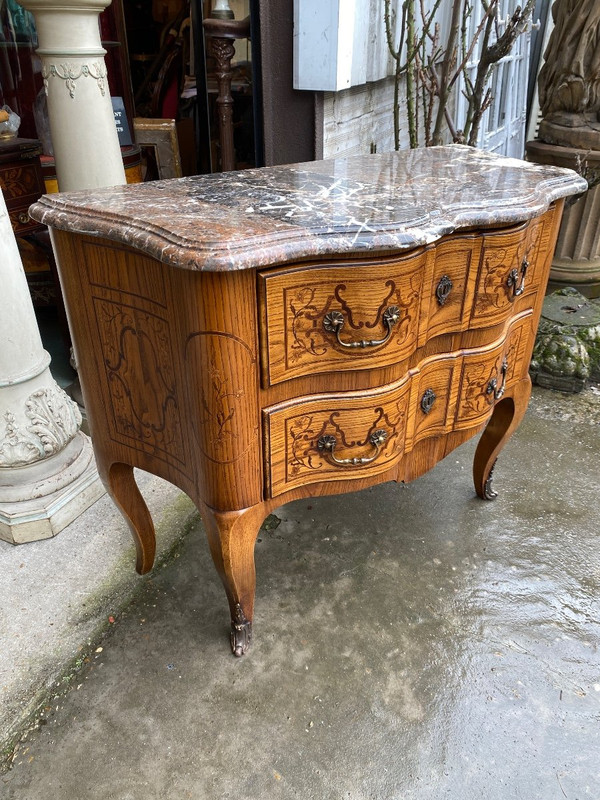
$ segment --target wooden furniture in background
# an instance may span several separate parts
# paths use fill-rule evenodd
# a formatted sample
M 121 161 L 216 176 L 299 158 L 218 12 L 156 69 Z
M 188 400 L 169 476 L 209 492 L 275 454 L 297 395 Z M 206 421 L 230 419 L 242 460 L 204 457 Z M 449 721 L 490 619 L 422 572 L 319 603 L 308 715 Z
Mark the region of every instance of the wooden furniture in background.
M 134 466 L 162 476 L 187 492 L 201 511 L 214 560 L 230 602 L 232 652 L 244 654 L 251 640 L 255 590 L 254 545 L 261 521 L 274 508 L 293 499 L 358 490 L 387 480 L 409 481 L 426 472 L 453 449 L 483 430 L 474 461 L 474 484 L 479 497 L 492 499 L 492 470 L 497 457 L 524 414 L 530 392 L 529 363 L 565 196 L 585 189 L 585 181 L 571 171 L 530 165 L 461 147 L 445 147 L 118 187 L 42 198 L 30 211 L 37 220 L 50 224 L 72 328 L 98 467 L 107 489 L 128 520 L 137 543 L 139 572 L 148 572 L 154 559 L 154 528 L 133 476 Z
M 121 152 L 125 173 L 126 183 L 137 183 L 142 181 L 141 156 L 141 148 L 136 144 L 121 147 Z M 55 193 L 59 191 L 55 160 L 53 156 L 41 155 L 42 172 L 45 186 L 45 193 Z
M 39 157 L 42 151 L 41 144 L 38 140 L 19 138 L 0 139 L 0 185 L 2 189 L 15 235 L 22 235 L 39 230 L 44 227 L 29 217 L 28 208 L 34 202 L 45 192 Z
M 57 305 L 64 320 L 64 313 L 56 269 L 46 227 L 30 218 L 28 212 L 29 206 L 46 192 L 40 160 L 41 143 L 34 139 L 12 138 L 0 140 L 0 183 L 20 252 L 33 302 L 35 306 Z M 66 334 L 66 322 L 62 332 Z

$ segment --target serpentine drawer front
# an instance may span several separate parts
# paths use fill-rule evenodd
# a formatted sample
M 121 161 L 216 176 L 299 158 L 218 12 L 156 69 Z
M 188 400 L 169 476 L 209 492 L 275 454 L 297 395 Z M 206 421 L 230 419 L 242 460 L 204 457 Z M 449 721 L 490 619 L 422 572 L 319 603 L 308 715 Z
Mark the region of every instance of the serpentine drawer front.
M 488 417 L 496 401 L 502 397 L 526 371 L 528 364 L 523 364 L 529 338 L 533 333 L 530 312 L 514 321 L 500 341 L 489 347 L 459 351 L 432 357 L 411 370 L 395 384 L 369 392 L 327 394 L 269 408 L 264 411 L 267 442 L 265 450 L 265 473 L 270 476 L 271 497 L 306 483 L 344 479 L 353 480 L 383 472 L 399 461 L 423 439 L 456 430 L 476 427 Z
M 356 490 L 384 481 L 409 481 L 425 472 L 456 447 L 483 430 L 475 455 L 473 473 L 477 495 L 491 500 L 493 463 L 525 413 L 530 391 L 528 368 L 565 196 L 585 190 L 585 181 L 569 170 L 529 164 L 458 146 L 451 146 L 45 196 L 29 210 L 34 219 L 50 226 L 71 328 L 99 473 L 130 525 L 137 547 L 137 570 L 142 573 L 152 568 L 155 549 L 153 522 L 132 474 L 136 466 L 169 480 L 187 492 L 201 511 L 214 561 L 229 600 L 232 652 L 243 655 L 251 641 L 255 591 L 254 544 L 262 520 L 276 506 L 297 498 Z
M 298 376 L 341 370 L 371 369 L 400 362 L 436 335 L 504 322 L 514 311 L 515 301 L 521 297 L 530 298 L 539 288 L 556 210 L 552 208 L 542 218 L 509 229 L 467 236 L 452 236 L 400 258 L 361 261 L 264 271 L 258 275 L 262 315 L 265 320 L 263 383 L 268 386 Z

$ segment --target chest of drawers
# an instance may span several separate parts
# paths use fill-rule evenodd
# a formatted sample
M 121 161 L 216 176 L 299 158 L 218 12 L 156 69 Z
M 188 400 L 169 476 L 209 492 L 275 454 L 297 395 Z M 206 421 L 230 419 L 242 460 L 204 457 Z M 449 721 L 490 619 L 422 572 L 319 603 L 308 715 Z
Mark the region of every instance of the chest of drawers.
M 573 172 L 511 160 L 461 147 L 444 147 L 43 197 L 31 210 L 33 217 L 51 226 L 99 471 L 107 489 L 128 520 L 138 546 L 138 572 L 152 568 L 155 530 L 132 473 L 135 466 L 163 477 L 187 491 L 202 513 L 213 558 L 226 590 L 231 612 L 233 653 L 244 654 L 251 640 L 255 582 L 253 547 L 262 520 L 275 507 L 296 498 L 357 490 L 382 481 L 409 481 L 429 470 L 454 448 L 483 430 L 474 459 L 475 490 L 484 499 L 496 496 L 490 483 L 495 460 L 525 412 L 530 392 L 528 367 L 565 196 L 584 190 L 586 183 Z
M 42 150 L 41 143 L 36 140 L 14 138 L 4 140 L 0 139 L 0 187 L 3 192 L 12 226 L 16 236 L 23 235 L 40 229 L 40 225 L 31 219 L 28 214 L 28 206 L 40 197 L 45 191 L 39 156 Z

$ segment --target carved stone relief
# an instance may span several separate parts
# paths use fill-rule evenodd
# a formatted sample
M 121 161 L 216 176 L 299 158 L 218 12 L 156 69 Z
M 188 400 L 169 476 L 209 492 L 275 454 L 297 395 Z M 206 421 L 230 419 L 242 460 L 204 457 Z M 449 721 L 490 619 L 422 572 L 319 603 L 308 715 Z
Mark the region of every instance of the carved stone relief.
M 92 63 L 91 65 L 83 64 L 71 64 L 67 62 L 58 65 L 52 64 L 45 64 L 41 67 L 45 93 L 48 94 L 49 78 L 55 77 L 63 80 L 71 98 L 75 99 L 76 81 L 82 77 L 90 77 L 95 80 L 103 97 L 107 88 L 105 82 L 107 74 L 105 64 L 98 62 Z
M 540 72 L 538 81 L 540 104 L 543 119 L 539 129 L 538 137 L 541 141 L 569 147 L 600 150 L 600 4 L 595 0 L 555 0 L 552 11 L 555 24 L 544 55 L 544 63 Z
M 4 429 L 0 439 L 0 467 L 12 467 L 25 465 L 51 456 L 61 451 L 66 444 L 75 436 L 81 423 L 81 416 L 77 405 L 57 386 L 38 390 L 30 395 L 25 402 L 24 411 L 24 421 L 20 422 L 11 410 L 4 413 Z

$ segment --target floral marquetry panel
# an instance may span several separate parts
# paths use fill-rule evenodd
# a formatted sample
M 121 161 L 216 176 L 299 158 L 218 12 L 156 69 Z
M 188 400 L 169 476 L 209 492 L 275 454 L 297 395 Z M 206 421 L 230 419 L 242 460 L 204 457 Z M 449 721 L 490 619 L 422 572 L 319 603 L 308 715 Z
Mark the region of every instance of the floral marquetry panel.
M 485 235 L 480 267 L 475 290 L 475 299 L 472 315 L 472 324 L 481 326 L 505 320 L 510 313 L 516 300 L 521 297 L 530 295 L 538 291 L 545 272 L 545 260 L 548 256 L 548 241 L 552 231 L 555 214 L 552 208 L 541 218 L 516 230 Z
M 458 428 L 471 426 L 477 419 L 485 419 L 496 402 L 503 397 L 507 389 L 528 369 L 529 357 L 533 343 L 534 334 L 530 315 L 515 321 L 504 341 L 490 349 L 465 355 L 463 363 L 456 414 L 456 424 Z
M 338 370 L 372 369 L 406 359 L 416 349 L 428 254 L 427 250 L 410 257 L 374 265 L 359 263 L 342 266 L 316 267 L 308 274 L 303 270 L 262 273 L 260 277 L 261 298 L 265 311 L 269 309 L 264 340 L 267 352 L 265 381 L 272 384 L 301 375 Z
M 192 386 L 197 387 L 198 415 L 198 424 L 193 426 L 194 443 L 210 460 L 219 463 L 232 463 L 244 458 L 259 436 L 257 419 L 253 425 L 248 425 L 243 417 L 248 406 L 249 390 L 245 382 L 238 380 L 239 369 L 251 376 L 256 368 L 256 355 L 246 343 L 235 337 L 216 332 L 193 332 L 186 343 L 186 361 Z
M 272 495 L 311 482 L 340 479 L 340 469 L 345 478 L 357 479 L 366 474 L 379 474 L 403 454 L 407 432 L 411 384 L 406 380 L 385 392 L 374 392 L 359 396 L 325 396 L 288 408 L 266 410 L 264 416 L 268 439 L 266 463 L 270 478 L 270 491 Z M 319 447 L 319 441 L 326 436 L 335 437 L 335 455 L 339 460 L 370 459 L 375 451 L 370 437 L 378 430 L 385 430 L 386 437 L 376 459 L 369 463 L 351 463 L 342 467 L 327 457 L 327 453 Z
M 118 441 L 125 440 L 129 446 L 139 447 L 168 462 L 184 466 L 185 460 L 180 414 L 181 410 L 180 387 L 176 386 L 168 320 L 141 309 L 103 300 L 96 299 L 94 305 L 99 336 L 104 346 L 104 369 L 109 398 L 112 406 L 113 436 Z
M 84 336 L 95 345 L 95 361 L 81 357 L 82 337 L 74 344 L 88 412 L 97 407 L 111 409 L 106 418 L 106 435 L 117 445 L 139 452 L 143 460 L 152 459 L 161 464 L 161 474 L 169 475 L 173 468 L 177 474 L 188 476 L 191 472 L 189 447 L 182 424 L 182 409 L 184 405 L 180 347 L 170 316 L 169 283 L 159 263 L 152 259 L 136 257 L 131 251 L 119 245 L 101 246 L 97 240 L 84 239 L 78 245 L 78 274 L 69 275 L 68 280 L 79 286 L 79 296 L 85 303 L 87 319 Z M 92 380 L 95 388 L 89 391 Z
M 8 198 L 15 199 L 20 198 L 25 199 L 31 196 L 30 202 L 39 196 L 40 188 L 40 184 L 38 172 L 35 165 L 25 165 L 2 170 L 0 178 L 0 187 L 4 193 Z

